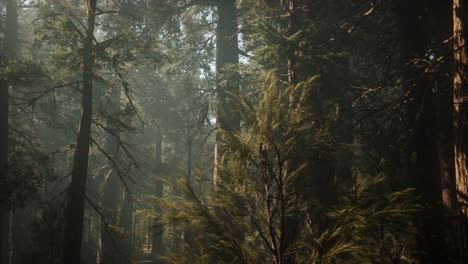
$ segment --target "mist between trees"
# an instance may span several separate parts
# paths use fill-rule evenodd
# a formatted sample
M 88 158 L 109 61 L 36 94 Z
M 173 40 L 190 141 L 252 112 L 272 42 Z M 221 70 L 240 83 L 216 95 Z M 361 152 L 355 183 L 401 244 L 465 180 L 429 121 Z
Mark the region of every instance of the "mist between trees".
M 468 2 L 459 0 L 167 0 L 1 0 L 0 7 L 0 264 L 161 263 L 247 263 L 251 264 L 348 263 L 468 263 L 468 32 Z

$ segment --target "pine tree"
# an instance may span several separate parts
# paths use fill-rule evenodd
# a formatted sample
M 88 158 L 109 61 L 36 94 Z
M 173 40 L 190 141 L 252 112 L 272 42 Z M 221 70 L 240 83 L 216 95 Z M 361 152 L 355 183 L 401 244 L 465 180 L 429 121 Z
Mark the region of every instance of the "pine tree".
M 81 263 L 81 254 L 82 232 L 84 212 L 84 207 L 86 200 L 86 181 L 88 173 L 88 158 L 91 141 L 92 107 L 92 97 L 94 58 L 94 37 L 96 10 L 97 0 L 90 0 L 85 2 L 85 6 L 87 18 L 85 37 L 83 44 L 82 61 L 82 80 L 83 84 L 82 89 L 82 111 L 75 152 L 72 173 L 72 180 L 68 191 L 67 204 L 65 214 L 64 248 L 63 257 L 64 263 Z
M 412 201 L 411 190 L 394 193 L 383 193 L 384 178 L 355 175 L 352 191 L 340 193 L 339 203 L 325 208 L 301 195 L 307 187 L 310 175 L 304 173 L 309 161 L 325 155 L 333 155 L 329 128 L 334 119 L 333 112 L 324 119 L 313 112 L 316 107 L 311 91 L 317 89 L 319 78 L 315 76 L 304 82 L 293 85 L 284 84 L 275 74 L 270 74 L 258 81 L 263 93 L 258 102 L 249 98 L 240 100 L 244 120 L 251 124 L 246 134 L 229 134 L 229 160 L 221 173 L 229 177 L 230 182 L 219 182 L 217 191 L 207 194 L 197 194 L 192 186 L 183 181 L 165 182 L 181 189 L 185 193 L 177 198 L 157 200 L 167 213 L 160 219 L 165 226 L 175 225 L 192 230 L 194 243 L 167 254 L 165 260 L 170 263 L 210 262 L 223 263 L 262 263 L 266 262 L 281 263 L 294 259 L 295 263 L 332 263 L 336 262 L 361 263 L 378 258 L 385 262 L 393 258 L 401 260 L 403 252 L 395 248 L 387 238 L 391 235 L 410 237 L 409 217 L 419 209 Z M 328 224 L 320 233 L 314 232 L 314 222 L 306 215 L 319 205 L 327 215 Z M 284 219 L 291 216 L 303 219 L 289 244 L 284 244 L 287 236 L 291 237 L 291 232 Z M 296 157 L 298 166 L 294 171 L 286 170 L 290 157 Z M 379 230 L 385 230 L 385 236 L 376 236 Z M 394 225 L 398 225 L 402 229 L 393 229 Z

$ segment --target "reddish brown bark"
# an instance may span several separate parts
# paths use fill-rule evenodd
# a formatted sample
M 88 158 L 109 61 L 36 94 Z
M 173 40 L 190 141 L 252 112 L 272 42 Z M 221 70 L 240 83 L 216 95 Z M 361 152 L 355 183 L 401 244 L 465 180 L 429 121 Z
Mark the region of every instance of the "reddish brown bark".
M 454 148 L 455 170 L 456 187 L 457 197 L 460 215 L 459 216 L 459 231 L 460 237 L 459 241 L 460 249 L 460 263 L 468 263 L 468 137 L 468 46 L 468 1 L 464 0 L 453 0 L 453 25 L 454 47 L 454 62 L 455 66 L 454 73 L 453 93 L 454 113 Z

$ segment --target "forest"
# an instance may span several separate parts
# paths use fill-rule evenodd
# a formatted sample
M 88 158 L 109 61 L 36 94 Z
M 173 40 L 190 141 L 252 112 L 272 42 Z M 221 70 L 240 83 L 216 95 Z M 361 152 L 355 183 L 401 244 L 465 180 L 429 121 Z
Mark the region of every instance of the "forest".
M 0 264 L 213 264 L 221 263 L 269 264 L 380 264 L 468 264 L 468 0 L 0 0 Z

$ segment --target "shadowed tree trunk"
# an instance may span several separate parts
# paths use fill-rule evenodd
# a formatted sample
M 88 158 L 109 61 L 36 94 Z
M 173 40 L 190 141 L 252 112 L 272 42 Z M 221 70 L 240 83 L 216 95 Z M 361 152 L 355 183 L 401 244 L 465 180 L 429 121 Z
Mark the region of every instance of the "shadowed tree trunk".
M 216 67 L 217 79 L 216 78 L 217 100 L 217 130 L 214 154 L 215 158 L 214 163 L 214 183 L 216 184 L 222 176 L 218 168 L 223 168 L 223 163 L 222 158 L 226 151 L 226 140 L 224 134 L 225 132 L 232 133 L 237 133 L 240 129 L 240 120 L 238 115 L 229 104 L 230 99 L 235 92 L 239 89 L 239 77 L 237 69 L 239 61 L 238 51 L 237 9 L 234 0 L 220 0 L 217 6 L 218 14 L 217 35 Z
M 281 236 L 279 248 L 279 255 L 278 264 L 291 264 L 295 263 L 294 254 L 287 254 L 288 249 L 294 242 L 298 234 L 300 218 L 296 211 L 286 215 L 286 209 L 283 209 L 281 220 L 284 222 L 281 225 Z M 286 43 L 287 55 L 287 83 L 290 85 L 297 85 L 297 76 L 295 62 L 296 64 L 296 47 L 289 42 Z M 287 19 L 287 37 L 294 35 L 297 29 L 296 6 L 296 1 L 293 0 L 280 1 L 286 13 Z M 287 208 L 288 204 L 289 195 L 295 193 L 295 183 L 291 182 L 280 187 L 280 196 L 284 197 L 282 200 L 282 208 Z M 289 159 L 285 163 L 284 174 L 286 179 L 290 176 L 291 172 L 295 170 L 297 166 L 297 161 L 294 157 Z
M 93 72 L 94 61 L 93 48 L 95 21 L 96 4 L 97 0 L 87 0 L 85 2 L 87 15 L 86 34 L 82 53 L 83 57 L 82 68 L 82 76 L 83 80 L 82 93 L 82 110 L 73 164 L 71 183 L 68 190 L 67 204 L 65 211 L 64 248 L 63 257 L 63 263 L 72 264 L 81 264 L 81 253 L 82 231 L 84 212 L 84 208 L 86 197 L 86 186 L 89 152 L 91 137 L 92 109 L 92 94 Z
M 409 179 L 410 183 L 415 189 L 423 204 L 423 212 L 415 218 L 418 231 L 418 258 L 423 263 L 429 262 L 440 263 L 446 258 L 448 250 L 444 245 L 444 231 L 441 227 L 443 223 L 442 199 L 443 181 L 450 181 L 450 167 L 443 167 L 442 159 L 447 160 L 451 157 L 445 155 L 444 149 L 440 147 L 437 141 L 440 137 L 437 116 L 437 103 L 440 99 L 435 94 L 436 81 L 424 70 L 426 66 L 423 60 L 430 60 L 428 52 L 432 47 L 443 41 L 439 30 L 449 31 L 443 28 L 447 21 L 435 21 L 434 14 L 443 8 L 440 1 L 433 0 L 429 1 L 418 0 L 416 1 L 400 1 L 399 6 L 401 49 L 401 57 L 402 77 L 404 92 L 407 96 L 406 100 L 408 113 L 408 149 Z
M 0 81 L 0 182 L 4 181 L 8 178 L 8 174 L 9 130 L 9 89 L 10 83 L 8 79 L 2 78 Z M 16 0 L 6 0 L 6 22 L 4 34 L 4 41 L 3 54 L 1 54 L 1 67 L 5 68 L 9 62 L 13 60 L 16 55 L 18 33 L 17 8 L 17 4 Z M 10 238 L 10 221 L 12 212 L 6 200 L 0 200 L 0 263 L 9 263 L 11 259 Z M 1 197 L 6 199 L 9 197 Z
M 460 263 L 468 263 L 468 137 L 467 139 L 468 131 L 468 47 L 466 46 L 468 43 L 468 1 L 464 0 L 453 0 L 453 21 L 454 53 L 455 66 L 454 77 L 453 96 L 454 110 L 454 150 L 455 168 L 456 188 L 458 204 L 460 213 L 459 226 Z
M 160 224 L 155 221 L 153 228 L 152 237 L 152 256 L 156 258 L 161 256 L 163 253 L 163 242 L 162 238 L 164 227 Z M 161 128 L 158 127 L 158 131 L 156 137 L 156 142 L 155 159 L 155 163 L 154 172 L 158 177 L 162 176 L 162 145 L 163 137 Z M 161 182 L 157 181 L 155 185 L 155 193 L 156 197 L 161 198 L 163 197 L 163 186 Z M 158 213 L 161 213 L 161 210 L 158 210 Z
M 131 252 L 133 252 L 134 247 L 133 240 L 135 233 L 133 229 L 133 213 L 131 197 L 128 190 L 125 189 L 121 191 L 121 200 L 120 213 L 118 221 L 118 224 L 124 233 L 125 236 L 123 240 L 119 241 L 122 243 L 120 247 L 122 251 L 122 257 L 123 263 L 130 263 Z
M 436 147 L 433 154 L 438 168 L 437 173 L 439 174 L 441 190 L 442 204 L 444 213 L 443 218 L 445 247 L 447 256 L 452 256 L 452 260 L 456 257 L 457 243 L 456 226 L 453 224 L 456 219 L 456 207 L 455 180 L 452 123 L 453 106 L 452 101 L 453 79 L 453 61 L 452 56 L 448 56 L 452 47 L 449 43 L 441 45 L 452 36 L 452 29 L 453 25 L 452 12 L 453 7 L 451 1 L 438 1 L 430 6 L 431 25 L 429 26 L 433 40 L 433 45 L 437 47 L 431 50 L 435 60 L 441 56 L 446 56 L 445 60 L 441 64 L 433 73 L 434 83 L 432 102 L 434 109 L 434 128 L 436 139 Z
M 117 227 L 117 223 L 120 195 L 121 191 L 120 176 L 117 171 L 117 169 L 112 161 L 108 160 L 108 164 L 111 166 L 111 170 L 104 181 L 102 197 L 102 206 L 104 209 L 103 215 L 105 218 L 101 219 L 101 242 L 100 263 L 106 264 L 109 263 L 121 263 L 122 259 L 120 255 L 122 250 L 119 242 L 121 235 L 116 235 L 115 228 Z M 119 134 L 116 130 L 113 134 L 109 134 L 108 136 L 106 149 L 110 158 L 115 158 L 114 162 L 119 162 L 116 158 L 118 154 Z M 111 115 L 119 114 L 120 109 L 120 86 L 116 86 L 111 97 Z

